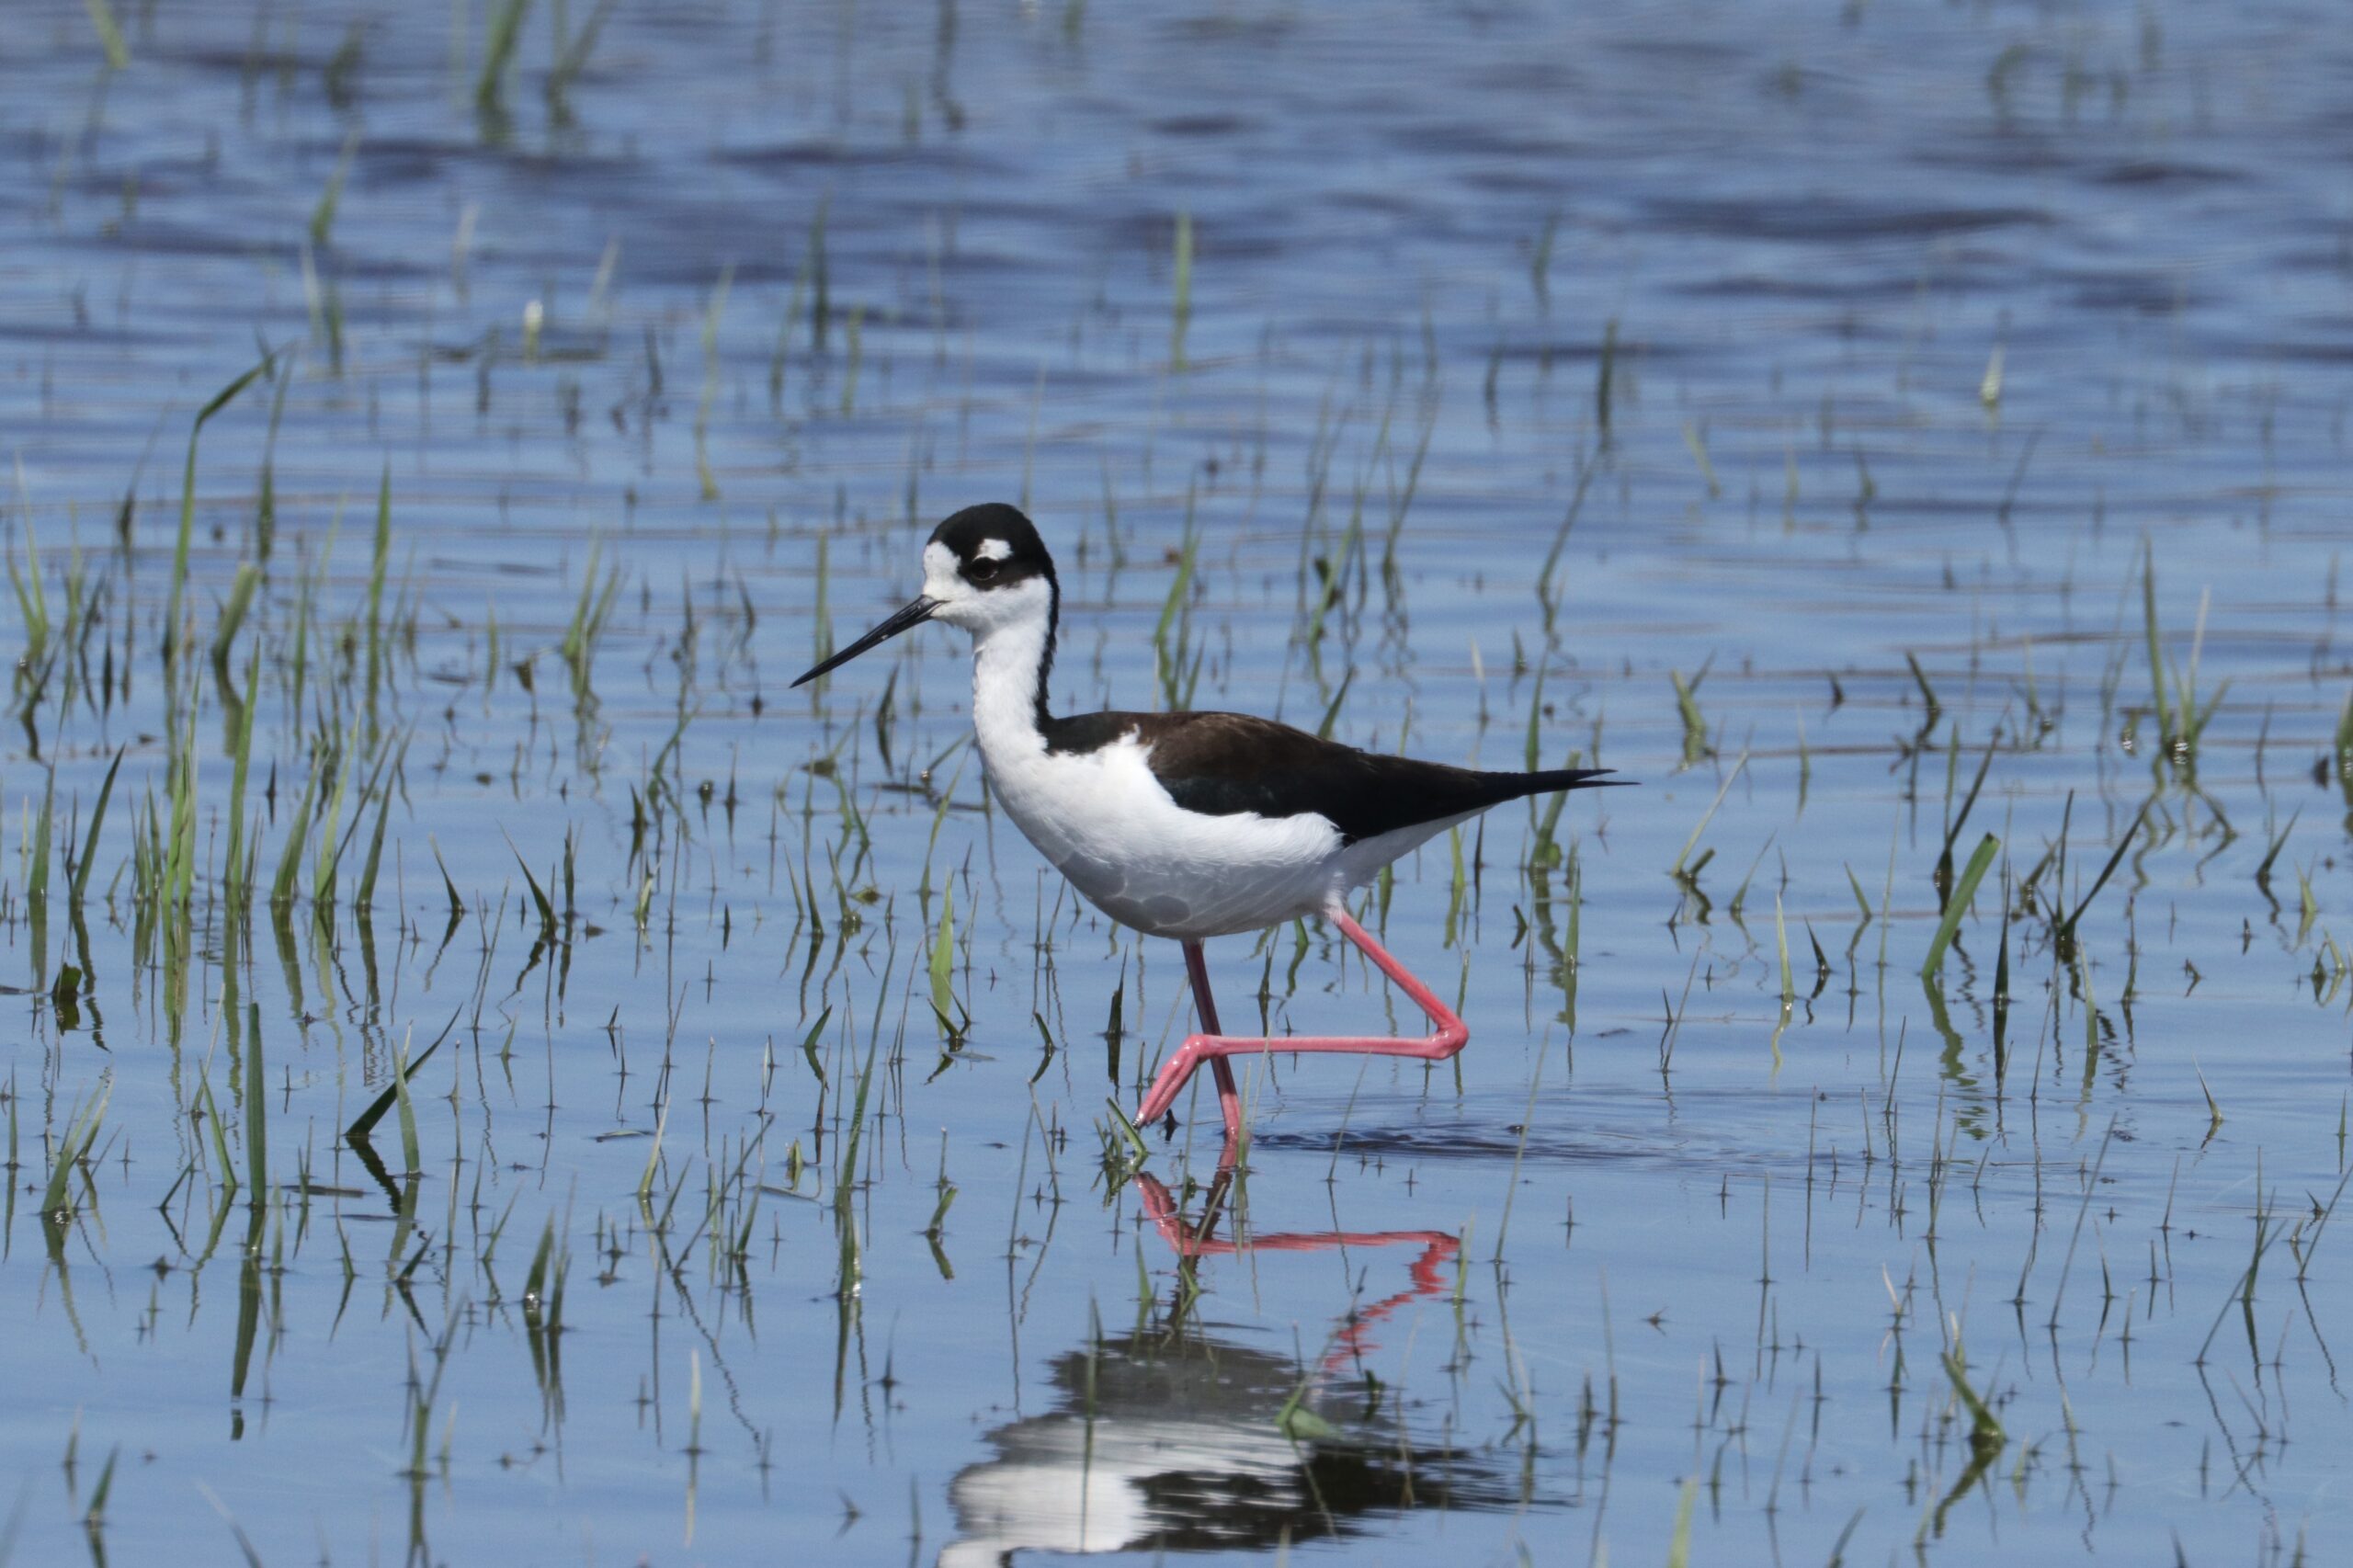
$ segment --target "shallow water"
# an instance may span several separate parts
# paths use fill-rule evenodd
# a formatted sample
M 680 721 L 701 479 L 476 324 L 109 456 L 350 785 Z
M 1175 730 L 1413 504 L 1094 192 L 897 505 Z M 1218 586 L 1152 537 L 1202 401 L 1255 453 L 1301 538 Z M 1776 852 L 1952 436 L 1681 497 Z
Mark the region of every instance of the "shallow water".
M 83 6 L 40 5 L 0 41 L 0 410 L 16 678 L 0 789 L 9 1123 L 0 1562 L 992 1562 L 1078 1552 L 1386 1561 L 1664 1561 L 1688 1506 L 1691 1562 L 2328 1561 L 2351 1540 L 2338 1351 L 2353 1264 L 2326 1233 L 2348 1166 L 2339 557 L 2353 301 L 2346 34 L 2323 7 L 1478 6 L 590 6 L 529 9 L 497 92 L 478 95 L 492 17 L 358 7 L 120 5 L 119 70 Z M 1137 1173 L 1108 1111 L 1190 1027 L 1178 954 L 1086 911 L 989 803 L 965 734 L 962 650 L 927 631 L 798 692 L 790 678 L 905 597 L 931 521 L 987 497 L 1027 505 L 1063 566 L 1062 703 L 1234 707 L 1449 761 L 1611 765 L 1642 787 L 1495 813 L 1401 864 L 1365 917 L 1470 1020 L 1459 1066 L 1259 1063 L 1245 1176 L 1222 1180 L 1206 1098 Z M 1211 946 L 1228 1022 L 1283 1031 L 1415 1026 L 1321 928 Z M 266 353 L 271 368 L 203 426 L 179 656 L 165 658 L 191 422 Z M 1922 983 L 1950 862 L 2000 842 L 1937 982 Z M 235 723 L 251 694 L 247 894 L 229 876 Z M 186 900 L 168 892 L 173 757 L 192 757 Z M 342 1131 L 438 1040 L 370 1140 Z M 56 1212 L 53 1153 L 103 1095 Z M 118 753 L 86 886 L 71 881 Z

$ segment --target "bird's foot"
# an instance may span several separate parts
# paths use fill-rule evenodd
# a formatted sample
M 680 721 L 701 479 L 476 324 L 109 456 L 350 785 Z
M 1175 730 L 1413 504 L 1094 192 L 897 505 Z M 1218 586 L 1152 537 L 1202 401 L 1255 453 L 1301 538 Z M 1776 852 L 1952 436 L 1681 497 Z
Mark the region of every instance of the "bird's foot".
M 1139 1126 L 1165 1119 L 1168 1134 L 1173 1135 L 1176 1124 L 1172 1104 L 1200 1065 L 1208 1061 L 1214 1072 L 1227 1138 L 1238 1137 L 1241 1125 L 1241 1101 L 1232 1070 L 1225 1058 L 1238 1050 L 1263 1051 L 1271 1042 L 1198 1033 L 1188 1037 L 1163 1065 L 1134 1118 Z

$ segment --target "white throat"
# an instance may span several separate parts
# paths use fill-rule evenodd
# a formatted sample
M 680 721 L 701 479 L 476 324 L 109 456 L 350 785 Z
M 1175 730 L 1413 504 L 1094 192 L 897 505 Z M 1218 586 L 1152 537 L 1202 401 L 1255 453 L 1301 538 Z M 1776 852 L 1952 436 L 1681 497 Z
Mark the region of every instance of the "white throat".
M 1023 616 L 974 630 L 972 719 L 984 758 L 994 764 L 1020 752 L 1043 750 L 1044 739 L 1039 728 L 1041 673 L 1048 656 L 1051 625 L 1047 616 Z

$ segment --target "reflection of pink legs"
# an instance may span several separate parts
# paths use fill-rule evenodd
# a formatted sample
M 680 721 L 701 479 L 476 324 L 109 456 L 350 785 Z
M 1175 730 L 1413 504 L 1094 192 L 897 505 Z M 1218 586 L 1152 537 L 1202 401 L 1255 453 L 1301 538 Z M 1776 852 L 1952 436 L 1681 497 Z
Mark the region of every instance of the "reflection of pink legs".
M 1213 1067 L 1228 1136 L 1240 1131 L 1240 1103 L 1228 1057 L 1239 1054 L 1347 1052 L 1412 1057 L 1432 1062 L 1449 1059 L 1467 1043 L 1468 1030 L 1459 1017 L 1370 937 L 1336 902 L 1325 916 L 1422 1010 L 1435 1027 L 1433 1034 L 1418 1040 L 1390 1037 L 1226 1037 L 1220 1032 L 1199 943 L 1183 943 L 1203 1032 L 1188 1037 L 1162 1068 L 1135 1118 L 1140 1126 L 1164 1117 L 1187 1082 L 1205 1060 Z
M 1260 1235 L 1236 1240 L 1220 1240 L 1214 1236 L 1233 1185 L 1239 1150 L 1231 1139 L 1223 1146 L 1216 1176 L 1210 1186 L 1199 1221 L 1187 1220 L 1165 1185 L 1146 1172 L 1136 1176 L 1144 1211 L 1186 1269 L 1204 1256 L 1240 1255 L 1255 1251 L 1303 1252 L 1333 1247 L 1369 1247 L 1402 1244 L 1420 1245 L 1423 1250 L 1409 1268 L 1411 1287 L 1381 1301 L 1352 1309 L 1319 1369 L 1327 1377 L 1340 1375 L 1348 1361 L 1374 1348 L 1369 1335 L 1373 1326 L 1410 1301 L 1435 1295 L 1447 1288 L 1443 1268 L 1459 1255 L 1460 1240 L 1451 1234 L 1428 1230 L 1378 1233 L 1327 1232 Z

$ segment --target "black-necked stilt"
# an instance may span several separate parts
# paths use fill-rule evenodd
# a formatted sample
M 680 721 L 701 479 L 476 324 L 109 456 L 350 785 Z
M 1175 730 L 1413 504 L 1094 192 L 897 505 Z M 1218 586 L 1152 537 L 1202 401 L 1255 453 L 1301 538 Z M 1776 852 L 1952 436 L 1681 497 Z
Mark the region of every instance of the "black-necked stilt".
M 1227 1056 L 1267 1052 L 1361 1052 L 1446 1060 L 1469 1038 L 1461 1019 L 1364 930 L 1342 904 L 1345 892 L 1438 834 L 1506 801 L 1597 784 L 1605 769 L 1493 773 L 1361 751 L 1257 717 L 1222 712 L 1105 712 L 1053 716 L 1047 703 L 1061 598 L 1051 558 L 1030 520 L 1016 507 L 995 503 L 963 509 L 938 525 L 924 551 L 924 592 L 864 636 L 797 678 L 801 686 L 903 631 L 934 619 L 971 632 L 974 646 L 972 722 L 994 794 L 1030 842 L 1097 906 L 1122 925 L 1182 943 L 1201 1026 L 1164 1065 L 1136 1116 L 1140 1125 L 1160 1119 L 1200 1063 L 1211 1063 L 1228 1135 L 1238 1133 L 1242 1108 Z M 1313 915 L 1329 920 L 1416 1004 L 1434 1026 L 1428 1037 L 1229 1037 L 1221 1032 L 1200 943 L 1209 937 L 1254 930 Z

